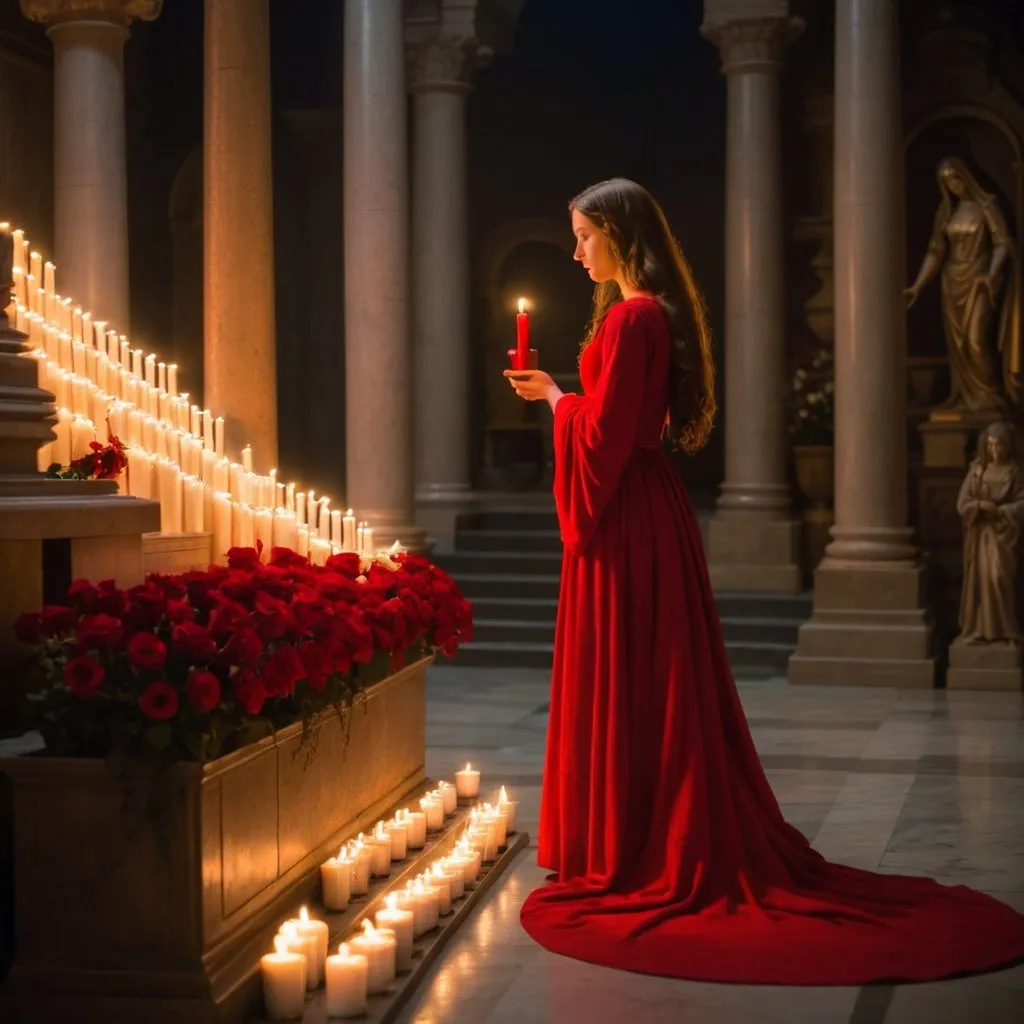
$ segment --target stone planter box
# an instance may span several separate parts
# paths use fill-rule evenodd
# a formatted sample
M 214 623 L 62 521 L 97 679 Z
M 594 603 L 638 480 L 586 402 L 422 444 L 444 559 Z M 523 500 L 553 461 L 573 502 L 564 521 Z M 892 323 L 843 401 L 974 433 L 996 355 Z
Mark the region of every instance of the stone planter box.
M 122 791 L 102 761 L 32 757 L 0 759 L 13 824 L 13 869 L 15 884 L 15 960 L 0 993 L 0 1018 L 15 1021 L 123 1024 L 245 1021 L 259 1001 L 258 957 L 269 949 L 276 927 L 316 893 L 320 864 L 347 836 L 368 826 L 425 778 L 425 673 L 430 659 L 421 659 L 368 689 L 365 700 L 348 712 L 349 726 L 335 713 L 322 723 L 313 749 L 302 743 L 302 723 L 208 764 L 177 766 L 167 841 L 161 842 L 148 823 L 122 814 Z

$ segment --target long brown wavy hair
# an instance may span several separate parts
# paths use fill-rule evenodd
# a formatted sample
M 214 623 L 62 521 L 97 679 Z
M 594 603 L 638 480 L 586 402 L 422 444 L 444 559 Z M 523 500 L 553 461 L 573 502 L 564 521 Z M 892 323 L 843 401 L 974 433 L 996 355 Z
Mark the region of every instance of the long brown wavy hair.
M 611 255 L 632 287 L 653 294 L 666 314 L 670 327 L 672 352 L 669 408 L 665 434 L 674 447 L 692 454 L 704 446 L 711 431 L 717 407 L 712 335 L 708 324 L 706 307 L 689 265 L 658 203 L 644 188 L 629 179 L 615 178 L 590 186 L 570 201 L 569 208 L 586 216 L 607 236 Z M 618 284 L 613 279 L 596 285 L 592 317 L 580 350 L 584 349 L 593 339 L 610 308 L 623 298 Z

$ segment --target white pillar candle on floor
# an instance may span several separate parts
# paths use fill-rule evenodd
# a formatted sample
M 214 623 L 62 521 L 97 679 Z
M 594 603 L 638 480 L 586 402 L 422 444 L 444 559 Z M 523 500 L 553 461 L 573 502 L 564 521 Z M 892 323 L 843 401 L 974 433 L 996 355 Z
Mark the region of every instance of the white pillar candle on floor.
M 424 930 L 428 931 L 437 926 L 440 912 L 440 890 L 435 886 L 425 884 L 422 878 L 417 878 L 413 884 L 412 890 L 419 899 L 425 909 L 424 924 Z
M 318 969 L 317 937 L 309 933 L 300 933 L 294 920 L 289 920 L 282 925 L 278 934 L 286 939 L 288 950 L 303 956 L 306 962 L 305 976 L 306 990 L 310 991 L 316 988 L 320 981 Z
M 308 525 L 304 523 L 300 523 L 297 528 L 297 538 L 296 553 L 302 557 L 308 558 L 310 553 L 310 534 Z
M 323 863 L 320 867 L 323 903 L 326 909 L 333 911 L 345 910 L 351 897 L 352 861 L 347 849 L 342 848 L 338 855 Z
M 243 468 L 246 473 L 253 473 L 253 455 L 251 446 L 247 445 L 242 449 L 241 456 L 241 463 Z
M 29 271 L 41 285 L 43 281 L 43 261 L 40 253 L 31 250 L 29 257 Z
M 273 523 L 273 546 L 280 547 L 295 551 L 298 543 L 297 532 L 297 522 L 293 512 L 277 509 L 274 514 Z
M 172 398 L 178 397 L 178 381 L 177 377 L 178 367 L 174 362 L 167 365 L 167 390 Z
M 426 821 L 427 832 L 440 831 L 443 827 L 444 819 L 443 802 L 440 795 L 428 794 L 419 801 L 421 809 L 425 815 Z
M 407 838 L 408 849 L 421 849 L 426 843 L 426 815 L 421 811 L 414 811 L 404 810 L 403 815 L 403 820 L 407 826 L 408 833 Z
M 482 823 L 471 827 L 470 832 L 470 841 L 473 848 L 479 852 L 482 860 L 486 862 L 494 861 L 497 855 L 497 847 L 494 830 L 487 824 Z
M 485 803 L 480 820 L 492 827 L 495 837 L 496 844 L 499 849 L 504 848 L 507 842 L 506 830 L 507 820 L 503 812 L 499 811 L 493 804 Z
M 508 833 L 515 833 L 516 813 L 518 801 L 510 800 L 504 785 L 500 790 L 498 801 L 498 808 L 506 808 L 506 827 Z
M 261 508 L 254 511 L 254 519 L 255 539 L 257 546 L 262 542 L 261 562 L 268 563 L 273 543 L 273 511 L 268 508 Z
M 85 417 L 77 416 L 71 422 L 71 456 L 72 460 L 80 459 L 91 452 L 90 444 L 96 440 L 96 433 L 92 421 Z
M 182 480 L 183 490 L 183 530 L 187 533 L 193 533 L 204 532 L 204 488 L 202 482 L 193 476 L 184 476 Z
M 271 1021 L 291 1020 L 302 1016 L 306 989 L 306 960 L 303 954 L 290 951 L 287 937 L 278 934 L 274 940 L 275 952 L 261 957 L 260 966 L 264 999 L 268 1016 Z
M 407 848 L 408 827 L 405 823 L 392 819 L 385 826 L 391 838 L 391 857 L 394 862 L 404 861 L 407 856 L 408 846 Z
M 478 796 L 480 787 L 480 771 L 472 769 L 471 765 L 468 761 L 466 767 L 455 773 L 457 795 L 461 799 L 473 799 Z
M 444 916 L 451 912 L 453 899 L 451 883 L 440 862 L 435 862 L 424 878 L 424 882 L 437 889 L 439 896 L 439 915 Z
M 323 978 L 329 935 L 328 926 L 324 921 L 311 918 L 306 906 L 301 906 L 298 919 L 294 919 L 295 926 L 299 934 L 308 936 L 313 938 L 315 942 L 317 985 L 319 985 Z
M 225 492 L 215 492 L 213 496 L 212 509 L 213 517 L 214 549 L 213 554 L 215 562 L 224 562 L 228 551 L 232 546 L 233 518 L 231 496 Z
M 390 895 L 394 895 L 396 900 L 396 908 L 407 911 L 413 914 L 413 938 L 419 938 L 425 931 L 425 922 L 426 918 L 422 900 L 413 890 L 411 881 L 407 883 L 406 888 Z
M 465 889 L 464 862 L 454 857 L 450 857 L 438 862 L 449 881 L 452 900 L 455 901 L 463 897 Z
M 398 906 L 398 893 L 392 892 L 387 895 L 385 902 L 385 909 L 378 910 L 375 915 L 375 924 L 378 929 L 386 928 L 394 932 L 396 940 L 396 973 L 411 971 L 413 964 L 413 952 L 415 911 Z
M 351 508 L 349 508 L 344 515 L 342 525 L 342 546 L 344 551 L 349 552 L 353 552 L 357 550 L 356 545 L 357 536 L 356 519 Z
M 348 943 L 341 943 L 337 954 L 327 957 L 325 965 L 325 1011 L 329 1018 L 349 1018 L 363 1016 L 367 1009 L 368 981 L 368 958 L 361 953 L 352 953 Z
M 391 866 L 391 838 L 385 831 L 382 835 L 375 832 L 365 837 L 364 841 L 371 854 L 371 874 L 375 877 L 386 877 L 390 874 Z M 378 822 L 378 828 L 383 829 L 383 823 Z
M 443 806 L 443 811 L 445 816 L 450 816 L 456 811 L 458 804 L 458 795 L 455 786 L 445 780 L 438 783 L 438 791 L 441 795 Z
M 377 930 L 371 921 L 365 918 L 362 922 L 363 934 L 351 939 L 349 944 L 352 951 L 366 956 L 368 963 L 368 992 L 372 994 L 386 992 L 396 973 L 396 962 L 397 942 L 395 934 L 389 930 Z
M 352 863 L 351 892 L 353 896 L 360 896 L 368 894 L 371 860 L 371 854 L 361 837 L 350 843 L 349 847 Z
M 202 433 L 205 449 L 214 450 L 213 421 L 212 413 L 206 408 L 202 413 Z

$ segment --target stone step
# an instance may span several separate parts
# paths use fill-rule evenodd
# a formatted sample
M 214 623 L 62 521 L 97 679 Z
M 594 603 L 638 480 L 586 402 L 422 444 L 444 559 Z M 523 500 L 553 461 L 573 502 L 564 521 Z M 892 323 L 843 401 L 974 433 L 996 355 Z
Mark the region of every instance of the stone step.
M 514 619 L 476 618 L 474 624 L 474 642 L 545 644 L 553 644 L 555 636 L 555 621 L 553 616 L 547 621 L 536 621 Z
M 457 532 L 455 543 L 457 552 L 487 552 L 494 551 L 517 552 L 544 552 L 561 553 L 562 549 L 561 537 L 557 530 L 532 530 L 462 529 Z
M 784 619 L 768 617 L 746 617 L 722 616 L 721 621 L 727 646 L 734 643 L 757 642 L 775 643 L 786 646 L 791 651 L 797 646 L 798 630 L 804 619 Z
M 560 552 L 510 551 L 460 552 L 436 555 L 433 560 L 437 566 L 447 572 L 458 581 L 462 574 L 489 574 L 498 575 L 511 573 L 517 575 L 559 576 L 563 557 Z
M 461 645 L 451 663 L 458 667 L 497 668 L 531 668 L 550 669 L 553 659 L 554 642 L 508 642 L 478 641 L 474 639 L 473 643 Z
M 557 613 L 557 598 L 522 598 L 500 597 L 484 597 L 473 599 L 474 616 L 477 622 L 488 619 L 514 620 L 535 623 L 554 623 Z
M 463 572 L 453 576 L 464 596 L 473 601 L 479 598 L 532 598 L 552 600 L 557 598 L 560 579 L 559 574 L 515 574 L 473 573 Z
M 766 618 L 805 621 L 810 617 L 812 609 L 812 595 L 810 591 L 794 594 L 766 592 L 725 590 L 717 590 L 714 595 L 720 615 L 724 617 L 747 618 L 761 617 Z
M 485 508 L 466 516 L 460 524 L 460 529 L 481 530 L 524 531 L 540 531 L 549 532 L 558 530 L 557 516 L 552 502 L 549 506 L 526 505 L 518 507 Z

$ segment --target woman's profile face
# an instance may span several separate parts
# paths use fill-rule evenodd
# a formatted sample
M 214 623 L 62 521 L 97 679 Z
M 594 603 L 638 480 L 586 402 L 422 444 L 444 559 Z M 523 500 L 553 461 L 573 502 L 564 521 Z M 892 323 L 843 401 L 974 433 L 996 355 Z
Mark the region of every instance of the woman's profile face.
M 577 240 L 573 258 L 581 263 L 595 282 L 600 283 L 614 278 L 618 269 L 610 253 L 607 235 L 586 216 L 574 208 L 571 213 L 573 234 Z

